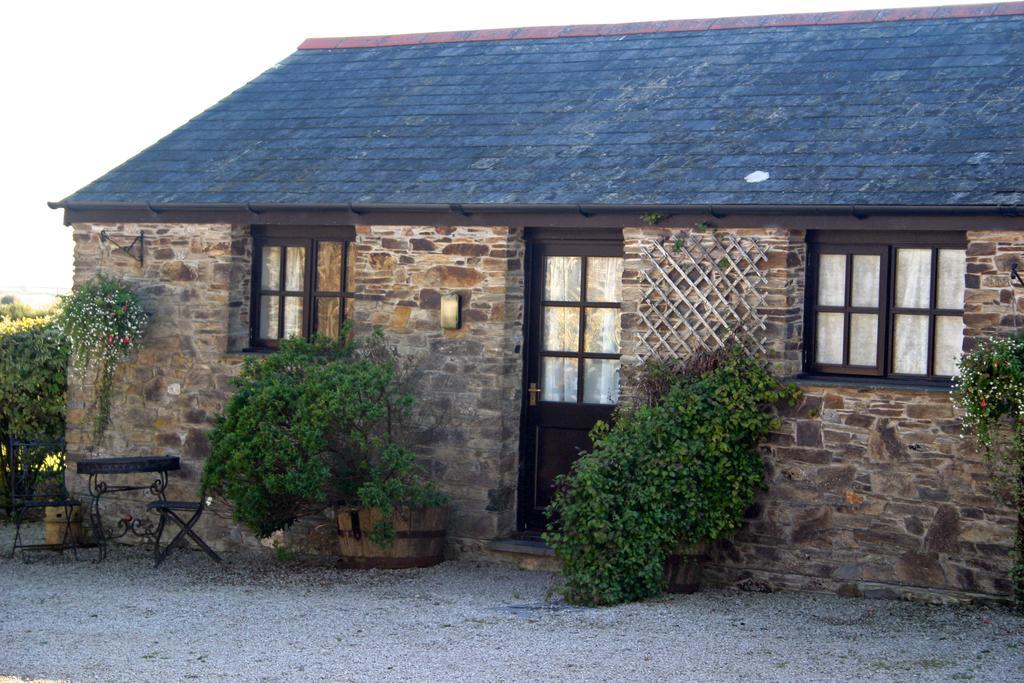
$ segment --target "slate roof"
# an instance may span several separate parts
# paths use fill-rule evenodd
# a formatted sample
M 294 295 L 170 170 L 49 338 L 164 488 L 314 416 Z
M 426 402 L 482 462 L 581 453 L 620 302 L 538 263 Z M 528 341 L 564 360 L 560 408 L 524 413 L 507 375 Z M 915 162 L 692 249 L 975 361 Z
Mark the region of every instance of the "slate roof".
M 223 204 L 340 206 L 349 204 L 578 205 L 921 205 L 1024 205 L 1024 2 L 972 11 L 986 16 L 838 23 L 843 15 L 817 15 L 807 22 L 760 20 L 758 27 L 728 28 L 729 21 L 663 30 L 656 24 L 631 32 L 621 26 L 548 31 L 550 37 L 530 38 L 529 30 L 388 39 L 312 40 L 290 57 L 127 162 L 67 198 L 73 207 L 112 203 L 164 205 Z M 744 180 L 755 170 L 770 174 L 762 183 Z

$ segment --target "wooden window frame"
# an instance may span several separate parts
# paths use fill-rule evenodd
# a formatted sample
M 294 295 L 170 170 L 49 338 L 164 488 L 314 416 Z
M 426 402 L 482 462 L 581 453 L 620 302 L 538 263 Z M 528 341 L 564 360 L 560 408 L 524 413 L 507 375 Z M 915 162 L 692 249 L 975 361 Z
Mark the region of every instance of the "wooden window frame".
M 350 259 L 353 254 L 352 246 L 355 240 L 354 228 L 349 226 L 313 226 L 307 227 L 253 226 L 252 271 L 250 319 L 250 348 L 257 350 L 273 350 L 278 348 L 280 340 L 284 335 L 284 297 L 301 297 L 303 302 L 301 329 L 303 337 L 310 338 L 315 330 L 315 308 L 320 300 L 333 298 L 340 301 L 339 312 L 340 326 L 347 320 L 347 302 L 355 296 L 354 283 L 350 282 Z M 286 248 L 297 246 L 305 248 L 304 280 L 302 292 L 282 289 L 266 290 L 262 288 L 262 252 L 264 247 L 281 247 L 281 279 L 284 287 Z M 342 242 L 341 292 L 327 292 L 314 289 L 316 282 L 316 265 L 320 242 Z M 259 338 L 260 322 L 260 304 L 262 296 L 277 296 L 279 301 L 278 326 L 278 338 L 272 340 Z
M 841 377 L 890 380 L 903 382 L 947 385 L 952 377 L 934 374 L 935 320 L 937 316 L 963 316 L 963 309 L 937 309 L 938 277 L 938 254 L 941 249 L 966 249 L 966 234 L 961 232 L 842 232 L 814 231 L 808 233 L 808 246 L 805 293 L 804 375 L 814 377 Z M 931 250 L 931 274 L 928 308 L 899 308 L 895 306 L 897 254 L 899 248 L 927 249 Z M 927 374 L 919 375 L 893 372 L 893 353 L 895 316 L 900 314 L 928 316 Z M 849 365 L 850 316 L 855 313 L 878 314 L 878 331 L 875 367 Z M 852 306 L 853 255 L 880 255 L 879 304 L 878 309 Z M 824 254 L 844 254 L 847 258 L 846 267 L 845 300 L 843 306 L 826 306 L 818 303 L 819 258 Z M 817 315 L 823 312 L 843 313 L 844 317 L 843 364 L 823 364 L 816 361 Z

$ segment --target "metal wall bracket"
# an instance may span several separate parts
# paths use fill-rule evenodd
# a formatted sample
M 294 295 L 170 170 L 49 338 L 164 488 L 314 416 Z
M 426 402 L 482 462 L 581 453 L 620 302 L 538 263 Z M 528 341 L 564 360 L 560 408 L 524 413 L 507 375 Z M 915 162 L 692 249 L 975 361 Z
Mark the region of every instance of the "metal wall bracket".
M 1015 261 L 1011 263 L 1011 286 L 1012 284 L 1012 280 L 1016 279 L 1019 284 L 1024 288 L 1024 279 L 1019 271 L 1019 264 Z
M 144 264 L 144 232 L 140 231 L 138 235 L 134 237 L 130 243 L 126 245 L 121 244 L 108 234 L 106 230 L 100 231 L 100 238 L 102 242 L 108 242 L 117 249 L 132 257 L 139 262 L 140 266 Z M 135 253 L 137 247 L 137 254 Z

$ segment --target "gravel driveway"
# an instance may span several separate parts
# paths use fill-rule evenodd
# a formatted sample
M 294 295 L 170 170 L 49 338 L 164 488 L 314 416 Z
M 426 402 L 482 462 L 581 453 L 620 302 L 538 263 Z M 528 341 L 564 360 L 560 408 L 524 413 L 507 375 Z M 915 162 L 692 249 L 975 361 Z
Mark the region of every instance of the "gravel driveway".
M 502 681 L 525 680 L 787 680 L 1024 681 L 1024 620 L 1001 610 L 939 607 L 806 594 L 761 594 L 716 590 L 605 609 L 576 609 L 547 601 L 552 575 L 460 561 L 418 571 L 345 572 L 301 562 L 236 555 L 218 567 L 197 552 L 179 552 L 157 571 L 139 548 L 116 547 L 103 565 L 40 553 L 32 564 L 7 558 L 10 529 L 0 529 L 0 677 L 82 681 L 263 680 L 443 680 Z

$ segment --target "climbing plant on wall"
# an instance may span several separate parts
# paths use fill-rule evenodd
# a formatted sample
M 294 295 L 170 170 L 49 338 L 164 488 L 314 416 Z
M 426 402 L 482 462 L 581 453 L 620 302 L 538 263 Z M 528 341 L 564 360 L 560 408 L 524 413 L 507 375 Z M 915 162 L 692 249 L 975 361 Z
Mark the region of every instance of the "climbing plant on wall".
M 570 602 L 589 605 L 605 605 L 648 598 L 665 588 L 665 560 L 680 547 L 727 537 L 740 527 L 744 513 L 763 484 L 764 464 L 759 447 L 761 439 L 780 424 L 770 407 L 779 402 L 796 403 L 800 390 L 777 380 L 764 364 L 737 346 L 725 351 L 710 352 L 686 361 L 648 361 L 640 370 L 636 406 L 624 405 L 612 426 L 601 422 L 591 432 L 594 448 L 580 457 L 560 480 L 548 513 L 552 521 L 544 537 L 562 562 L 564 580 L 562 591 Z
M 993 481 L 997 495 L 1017 509 L 1018 519 L 1014 549 L 1014 565 L 1010 574 L 1017 608 L 1024 611 L 1024 335 L 985 341 L 975 350 L 962 358 L 959 377 L 955 380 L 954 401 L 963 414 L 964 432 L 973 435 L 982 451 L 986 454 L 993 469 Z
M 148 317 L 134 292 L 121 281 L 101 274 L 76 289 L 74 293 L 62 299 L 61 309 L 57 319 L 58 329 L 68 342 L 75 369 L 95 374 L 95 403 L 93 407 L 93 443 L 98 443 L 109 426 L 115 369 L 133 352 L 140 348 Z

